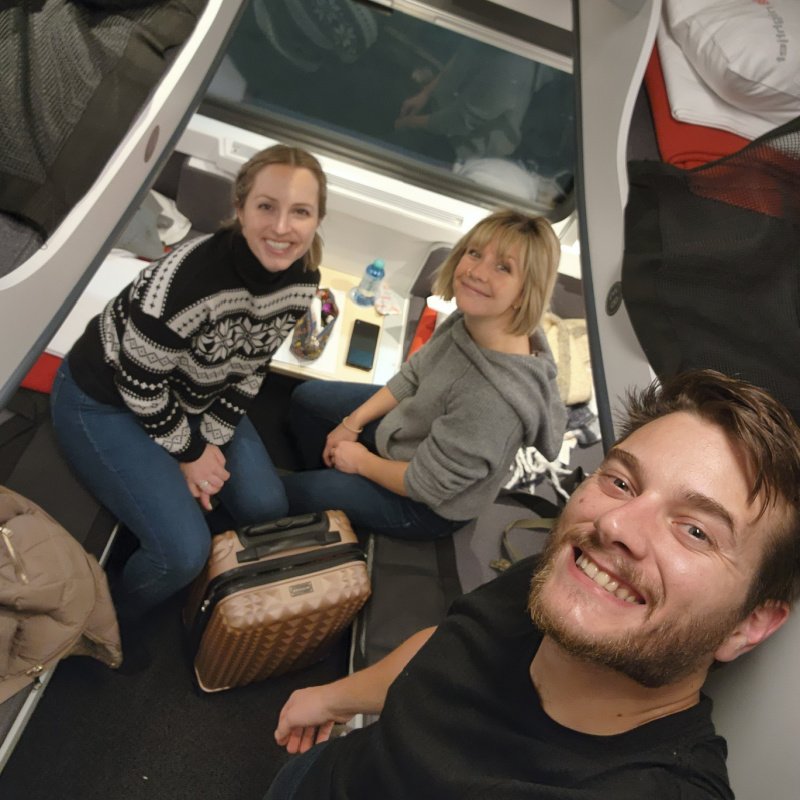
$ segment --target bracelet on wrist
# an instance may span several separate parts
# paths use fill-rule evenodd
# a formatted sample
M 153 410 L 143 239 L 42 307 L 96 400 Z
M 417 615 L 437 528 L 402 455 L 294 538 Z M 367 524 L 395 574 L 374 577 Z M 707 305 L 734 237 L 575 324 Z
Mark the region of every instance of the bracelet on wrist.
M 346 415 L 342 420 L 340 424 L 347 430 L 355 434 L 359 434 L 363 431 L 363 427 L 352 427 L 347 424 L 348 416 Z

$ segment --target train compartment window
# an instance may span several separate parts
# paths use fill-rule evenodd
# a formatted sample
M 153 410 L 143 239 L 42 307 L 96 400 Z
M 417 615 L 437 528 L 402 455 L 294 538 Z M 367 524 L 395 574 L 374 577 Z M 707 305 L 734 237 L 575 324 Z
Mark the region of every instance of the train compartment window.
M 575 121 L 570 32 L 482 0 L 466 4 L 478 14 L 466 19 L 428 3 L 395 0 L 392 11 L 351 0 L 251 0 L 206 95 L 201 111 L 211 117 L 278 138 L 294 141 L 420 186 L 483 205 L 516 204 L 558 219 L 570 211 L 575 167 Z

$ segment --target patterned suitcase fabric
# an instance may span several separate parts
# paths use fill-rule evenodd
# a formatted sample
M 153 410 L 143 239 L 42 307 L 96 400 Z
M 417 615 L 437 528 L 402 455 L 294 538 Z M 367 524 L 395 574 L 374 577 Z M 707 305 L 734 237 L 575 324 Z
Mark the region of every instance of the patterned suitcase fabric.
M 184 613 L 197 683 L 203 691 L 212 692 L 247 684 L 305 666 L 323 657 L 335 640 L 348 626 L 369 597 L 370 587 L 364 555 L 345 515 L 339 511 L 309 514 L 216 535 L 208 564 L 193 586 Z

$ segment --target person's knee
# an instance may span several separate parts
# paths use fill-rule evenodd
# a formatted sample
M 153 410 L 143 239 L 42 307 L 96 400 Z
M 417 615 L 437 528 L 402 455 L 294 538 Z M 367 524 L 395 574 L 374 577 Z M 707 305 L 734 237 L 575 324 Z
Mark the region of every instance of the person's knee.
M 235 514 L 236 524 L 243 525 L 259 523 L 287 516 L 289 512 L 289 504 L 281 483 L 280 490 L 270 490 L 267 496 L 252 496 L 245 501 L 239 503 Z
M 193 537 L 191 541 L 185 542 L 183 547 L 173 549 L 165 552 L 164 565 L 169 581 L 175 592 L 192 582 L 203 569 L 208 559 L 210 551 L 210 532 L 204 535 Z
M 173 537 L 167 548 L 155 546 L 153 542 L 146 546 L 142 544 L 126 562 L 122 575 L 122 581 L 112 590 L 118 615 L 128 620 L 137 620 L 153 608 L 191 583 L 202 571 L 208 559 L 210 548 L 210 533 L 193 542 L 178 542 L 179 531 L 173 530 Z
M 290 410 L 299 413 L 309 413 L 313 412 L 319 401 L 319 385 L 322 381 L 311 380 L 299 384 L 292 392 L 290 400 Z
M 279 518 L 287 515 L 289 506 L 282 480 L 272 466 L 267 469 L 259 469 L 257 464 L 252 466 L 247 475 L 241 473 L 233 475 L 221 492 L 219 498 L 226 511 L 237 525 L 253 524 Z

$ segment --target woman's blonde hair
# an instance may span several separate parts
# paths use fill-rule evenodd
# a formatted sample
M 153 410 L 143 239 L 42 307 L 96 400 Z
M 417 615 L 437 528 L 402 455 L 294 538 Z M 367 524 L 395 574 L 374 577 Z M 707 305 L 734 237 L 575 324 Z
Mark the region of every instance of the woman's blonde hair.
M 482 220 L 460 239 L 438 271 L 433 284 L 433 292 L 448 300 L 454 297 L 454 276 L 456 267 L 468 248 L 482 249 L 491 241 L 495 241 L 499 258 L 506 258 L 511 250 L 517 249 L 523 281 L 522 293 L 519 307 L 515 311 L 508 332 L 515 335 L 529 335 L 540 323 L 549 303 L 555 283 L 560 255 L 560 243 L 548 220 L 543 217 L 529 216 L 513 210 L 505 209 L 494 213 Z
M 233 191 L 233 203 L 236 210 L 242 209 L 253 187 L 257 175 L 266 167 L 273 165 L 284 165 L 308 169 L 316 178 L 318 186 L 318 218 L 321 223 L 326 214 L 327 194 L 327 182 L 325 174 L 318 160 L 304 149 L 281 144 L 277 144 L 256 153 L 241 167 L 234 182 Z M 322 259 L 322 239 L 317 230 L 308 251 L 303 258 L 303 266 L 305 270 L 312 270 L 318 267 Z M 237 216 L 225 223 L 225 227 L 241 231 L 241 226 Z

